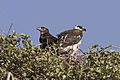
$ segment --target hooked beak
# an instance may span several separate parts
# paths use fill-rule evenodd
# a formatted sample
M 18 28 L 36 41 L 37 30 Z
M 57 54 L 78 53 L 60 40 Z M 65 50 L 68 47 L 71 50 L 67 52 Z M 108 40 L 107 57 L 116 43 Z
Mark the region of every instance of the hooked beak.
M 39 30 L 37 31 L 41 31 L 43 30 L 39 27 L 35 29 Z
M 84 29 L 83 27 L 83 31 L 86 31 L 85 27 Z

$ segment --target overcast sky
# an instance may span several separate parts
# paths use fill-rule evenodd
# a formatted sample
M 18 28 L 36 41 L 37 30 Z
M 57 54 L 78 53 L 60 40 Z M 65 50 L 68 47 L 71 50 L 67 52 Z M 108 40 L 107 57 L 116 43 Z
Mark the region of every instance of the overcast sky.
M 8 27 L 9 29 L 11 23 L 13 23 L 13 25 L 12 29 L 17 31 L 19 33 L 25 33 L 31 35 L 31 39 L 33 40 L 34 44 L 38 44 L 39 43 L 38 41 L 39 33 L 40 32 L 36 31 L 36 28 L 42 25 L 43 25 L 47 26 L 52 34 L 55 35 L 65 30 L 73 28 L 74 25 L 82 25 L 88 30 L 84 33 L 84 37 L 81 46 L 81 48 L 87 50 L 89 46 L 90 46 L 93 44 L 99 44 L 105 46 L 112 44 L 119 46 L 120 44 L 120 0 L 0 0 L 0 29 L 4 30 L 6 32 L 8 31 Z

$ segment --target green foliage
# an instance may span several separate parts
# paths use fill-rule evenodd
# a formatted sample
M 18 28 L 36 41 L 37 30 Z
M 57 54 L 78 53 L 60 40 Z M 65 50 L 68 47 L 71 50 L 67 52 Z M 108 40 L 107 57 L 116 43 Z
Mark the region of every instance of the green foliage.
M 99 45 L 95 45 L 90 48 L 90 51 L 85 53 L 85 55 L 77 56 L 71 56 L 67 55 L 63 56 L 58 56 L 57 53 L 59 47 L 55 45 L 46 49 L 40 49 L 40 48 L 33 45 L 29 35 L 25 34 L 18 34 L 14 31 L 13 33 L 7 36 L 1 35 L 0 36 L 0 79 L 4 79 L 2 80 L 9 78 L 16 80 L 27 80 L 25 79 L 34 80 L 120 80 L 120 52 L 118 52 L 107 50 L 104 48 L 99 47 Z

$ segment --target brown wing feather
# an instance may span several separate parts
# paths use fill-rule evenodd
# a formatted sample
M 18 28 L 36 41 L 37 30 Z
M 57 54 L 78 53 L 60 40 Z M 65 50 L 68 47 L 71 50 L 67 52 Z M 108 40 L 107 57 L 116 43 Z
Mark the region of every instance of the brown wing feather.
M 71 29 L 73 30 L 68 30 L 63 32 L 58 35 L 59 43 L 60 41 L 61 46 L 65 47 L 76 44 L 82 39 L 82 32 L 81 31 L 76 29 Z

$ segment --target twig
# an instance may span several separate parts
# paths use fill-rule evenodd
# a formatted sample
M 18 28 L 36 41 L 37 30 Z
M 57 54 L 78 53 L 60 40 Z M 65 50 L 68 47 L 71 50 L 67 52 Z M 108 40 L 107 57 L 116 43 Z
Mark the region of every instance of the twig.
M 7 79 L 8 80 L 12 80 L 10 79 L 14 80 L 13 77 L 12 73 L 10 72 L 8 72 Z
M 108 46 L 103 49 L 107 49 L 113 46 L 111 45 Z
M 86 53 L 84 52 L 79 48 L 80 51 L 84 54 Z
M 8 36 L 13 25 L 13 23 L 11 23 L 11 24 L 8 31 L 7 36 Z
M 99 53 L 106 49 L 110 48 L 111 47 L 113 46 L 111 45 L 108 46 L 104 48 L 101 47 L 101 50 L 97 52 Z

